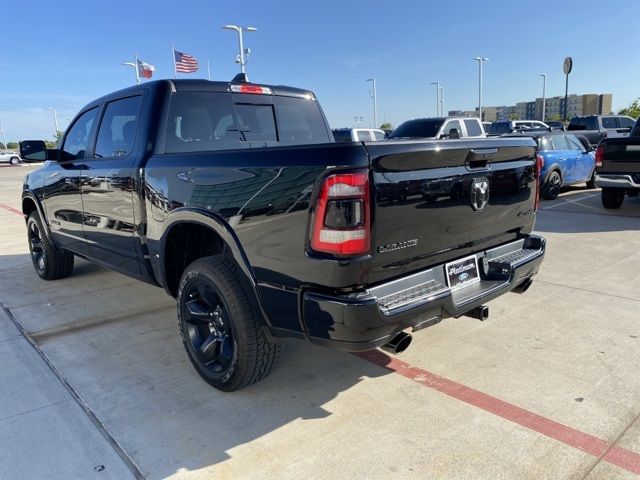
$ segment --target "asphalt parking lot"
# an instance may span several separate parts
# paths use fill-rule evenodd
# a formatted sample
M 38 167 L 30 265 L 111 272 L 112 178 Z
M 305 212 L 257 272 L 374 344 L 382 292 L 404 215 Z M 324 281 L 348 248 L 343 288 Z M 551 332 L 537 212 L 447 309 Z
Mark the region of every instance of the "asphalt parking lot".
M 254 478 L 356 479 L 417 478 L 566 479 L 639 478 L 640 462 L 640 199 L 626 199 L 620 211 L 604 211 L 598 191 L 574 188 L 541 205 L 535 229 L 548 239 L 548 254 L 532 288 L 523 295 L 509 294 L 490 303 L 491 315 L 485 323 L 469 318 L 450 319 L 415 334 L 412 347 L 396 358 L 377 351 L 357 356 L 300 343 L 288 343 L 269 378 L 234 394 L 224 394 L 206 385 L 192 369 L 178 337 L 174 302 L 161 290 L 79 260 L 71 278 L 47 283 L 35 276 L 29 257 L 19 199 L 22 177 L 30 167 L 0 167 L 0 298 L 5 310 L 0 312 L 0 472 L 0 478 L 44 477 L 117 478 Z

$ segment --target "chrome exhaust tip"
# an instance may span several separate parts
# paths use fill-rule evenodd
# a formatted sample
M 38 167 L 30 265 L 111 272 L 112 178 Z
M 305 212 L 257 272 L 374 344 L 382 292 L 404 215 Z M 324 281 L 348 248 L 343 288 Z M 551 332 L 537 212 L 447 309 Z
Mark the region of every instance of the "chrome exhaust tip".
M 412 341 L 412 335 L 404 332 L 400 332 L 388 343 L 380 347 L 382 349 L 390 353 L 394 354 L 398 354 L 404 351 L 408 348 Z

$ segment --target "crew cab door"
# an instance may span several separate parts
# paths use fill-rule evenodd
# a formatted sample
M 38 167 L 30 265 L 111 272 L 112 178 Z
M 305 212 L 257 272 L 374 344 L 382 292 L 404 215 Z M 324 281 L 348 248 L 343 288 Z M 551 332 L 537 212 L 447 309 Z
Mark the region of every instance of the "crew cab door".
M 81 189 L 84 213 L 84 233 L 88 244 L 89 256 L 94 258 L 126 273 L 140 275 L 140 267 L 134 241 L 134 234 L 136 226 L 136 216 L 134 210 L 134 183 L 133 170 L 135 162 L 136 135 L 143 98 L 141 94 L 106 102 L 98 131 L 93 157 L 86 162 Z
M 83 211 L 81 193 L 81 173 L 87 160 L 91 154 L 93 142 L 98 121 L 99 107 L 96 106 L 85 111 L 78 116 L 71 127 L 67 131 L 62 143 L 58 160 L 50 162 L 46 167 L 44 178 L 44 206 L 54 241 L 58 245 L 79 254 L 84 255 L 88 253 L 83 231 Z

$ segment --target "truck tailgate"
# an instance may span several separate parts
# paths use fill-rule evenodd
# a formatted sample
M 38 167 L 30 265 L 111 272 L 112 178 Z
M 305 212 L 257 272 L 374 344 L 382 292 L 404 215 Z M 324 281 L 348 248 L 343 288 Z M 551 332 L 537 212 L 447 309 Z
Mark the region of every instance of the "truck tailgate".
M 608 139 L 604 142 L 604 154 L 602 167 L 597 168 L 599 173 L 625 173 L 627 174 L 640 173 L 640 137 L 628 137 L 630 138 Z
M 535 143 L 529 138 L 441 141 L 434 142 L 418 141 L 372 142 L 365 145 L 369 154 L 374 188 L 371 257 L 369 280 L 375 282 L 451 260 L 517 238 L 519 234 L 531 232 L 535 217 L 536 178 Z

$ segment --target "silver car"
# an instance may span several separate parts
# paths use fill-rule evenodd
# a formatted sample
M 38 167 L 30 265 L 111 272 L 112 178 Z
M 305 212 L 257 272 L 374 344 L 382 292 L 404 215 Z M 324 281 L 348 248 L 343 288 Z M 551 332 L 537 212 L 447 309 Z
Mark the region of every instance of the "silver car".
M 19 155 L 15 152 L 9 151 L 0 151 L 0 163 L 9 163 L 13 165 L 16 165 L 23 161 L 22 160 Z

